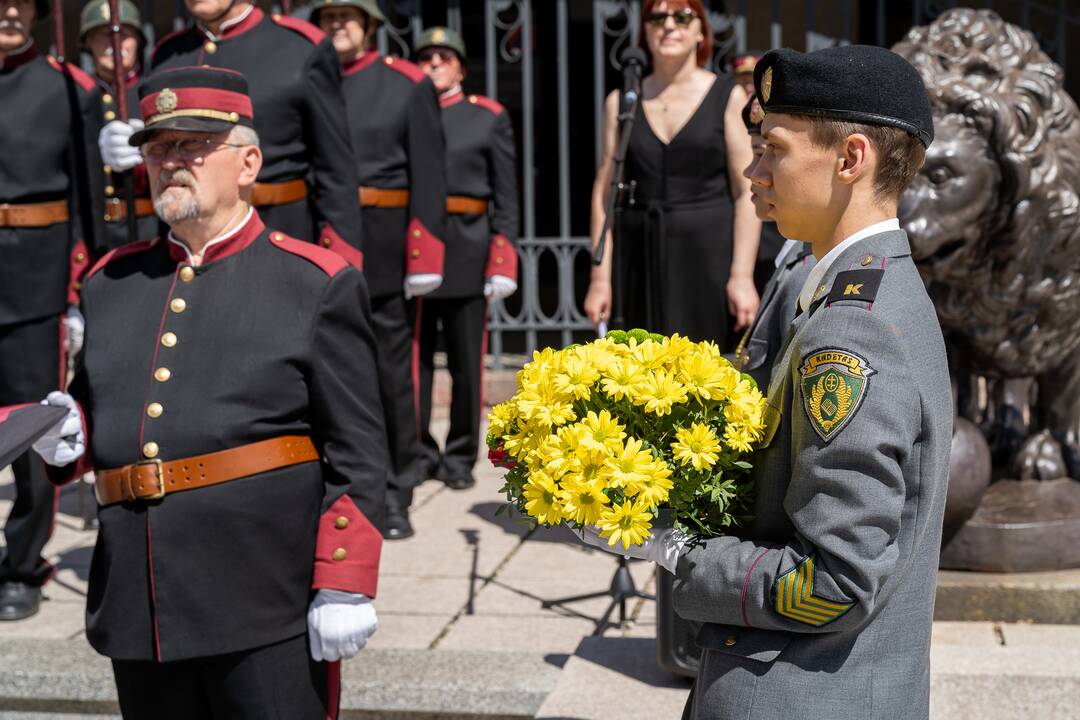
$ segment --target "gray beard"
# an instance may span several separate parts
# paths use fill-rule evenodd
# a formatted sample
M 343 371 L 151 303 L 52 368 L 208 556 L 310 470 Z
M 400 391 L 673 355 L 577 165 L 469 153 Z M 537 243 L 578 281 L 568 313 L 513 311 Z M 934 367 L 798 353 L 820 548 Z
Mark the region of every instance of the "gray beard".
M 195 219 L 199 216 L 200 210 L 199 204 L 193 193 L 188 190 L 187 195 L 174 200 L 174 195 L 168 192 L 158 196 L 154 201 L 155 212 L 162 221 L 170 226 L 182 222 Z

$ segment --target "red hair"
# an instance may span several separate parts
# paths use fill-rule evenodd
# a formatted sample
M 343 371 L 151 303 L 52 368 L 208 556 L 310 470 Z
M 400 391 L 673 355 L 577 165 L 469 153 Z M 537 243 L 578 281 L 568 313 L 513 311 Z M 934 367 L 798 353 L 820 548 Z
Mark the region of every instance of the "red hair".
M 704 38 L 698 45 L 696 55 L 697 64 L 701 67 L 705 67 L 709 62 L 712 54 L 713 34 L 702 0 L 645 0 L 642 9 L 642 32 L 639 39 L 639 45 L 651 56 L 645 37 L 646 18 L 652 13 L 658 4 L 665 1 L 667 12 L 676 11 L 686 8 L 691 9 L 700 21 L 702 33 Z

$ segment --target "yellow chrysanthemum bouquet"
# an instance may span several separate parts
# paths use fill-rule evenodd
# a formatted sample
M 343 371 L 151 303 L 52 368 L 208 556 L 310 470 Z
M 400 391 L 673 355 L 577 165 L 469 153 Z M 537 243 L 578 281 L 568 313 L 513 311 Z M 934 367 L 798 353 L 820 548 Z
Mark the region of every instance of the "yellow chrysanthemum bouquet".
M 676 527 L 688 533 L 715 535 L 747 518 L 753 491 L 745 476 L 751 465 L 743 459 L 763 437 L 765 399 L 751 378 L 732 367 L 715 344 L 633 330 L 613 332 L 591 343 L 537 352 L 518 374 L 518 390 L 511 399 L 492 408 L 487 442 L 492 463 L 507 470 L 503 491 L 512 507 L 541 525 L 598 526 L 611 545 L 620 541 L 625 549 L 648 538 L 658 511 L 670 510 Z

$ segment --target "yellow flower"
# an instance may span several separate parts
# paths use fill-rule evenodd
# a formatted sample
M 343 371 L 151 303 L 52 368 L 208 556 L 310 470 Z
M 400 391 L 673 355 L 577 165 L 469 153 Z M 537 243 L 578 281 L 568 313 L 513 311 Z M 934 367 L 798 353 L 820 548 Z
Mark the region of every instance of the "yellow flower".
M 611 362 L 606 369 L 606 376 L 602 380 L 601 385 L 605 393 L 615 401 L 619 401 L 626 397 L 633 399 L 638 391 L 643 376 L 640 366 L 630 358 L 623 358 Z
M 548 426 L 565 424 L 575 418 L 572 405 L 568 396 L 558 391 L 549 375 L 545 375 L 529 386 L 524 386 L 517 395 L 517 407 L 522 416 L 529 421 L 536 421 Z
M 674 359 L 682 357 L 696 350 L 697 344 L 688 338 L 680 336 L 677 332 L 668 337 L 665 337 L 662 344 L 669 356 Z
M 524 460 L 527 454 L 537 448 L 541 438 L 547 435 L 547 428 L 540 428 L 534 423 L 520 422 L 515 430 L 505 436 L 504 450 L 519 461 Z
M 670 478 L 671 470 L 665 461 L 658 459 L 653 462 L 647 472 L 641 474 L 627 486 L 627 493 L 634 495 L 634 500 L 645 504 L 649 507 L 656 507 L 667 501 L 670 491 L 675 485 Z
M 501 436 L 505 434 L 506 430 L 517 416 L 516 407 L 512 401 L 507 401 L 494 406 L 489 416 L 489 432 L 497 436 Z
M 577 425 L 583 429 L 581 437 L 581 444 L 590 447 L 614 451 L 622 448 L 622 441 L 625 436 L 624 427 L 617 419 L 612 417 L 608 410 L 601 410 L 599 414 L 593 411 L 589 411 L 585 419 Z
M 687 398 L 686 388 L 676 380 L 674 372 L 658 371 L 653 371 L 646 374 L 635 400 L 635 404 L 644 405 L 646 410 L 662 416 L 670 413 L 673 404 L 684 403 Z
M 608 483 L 613 487 L 625 487 L 638 481 L 639 477 L 650 471 L 653 458 L 649 450 L 642 447 L 642 441 L 632 437 L 627 439 L 624 445 L 616 451 L 614 455 L 605 462 L 607 473 Z
M 690 428 L 680 428 L 676 431 L 677 441 L 672 444 L 673 457 L 684 465 L 692 464 L 695 470 L 702 471 L 711 468 L 716 462 L 722 446 L 713 429 L 707 425 L 700 423 L 693 423 Z
M 752 444 L 756 438 L 755 434 L 745 429 L 734 423 L 728 423 L 724 429 L 724 435 L 726 444 L 733 449 L 742 452 L 750 452 L 752 449 Z
M 563 358 L 560 372 L 556 373 L 554 377 L 555 385 L 559 392 L 570 395 L 579 400 L 587 400 L 590 396 L 591 387 L 600 377 L 598 370 L 587 360 L 574 354 Z
M 562 485 L 561 498 L 563 502 L 563 513 L 567 520 L 583 524 L 596 525 L 610 500 L 604 492 L 602 482 L 591 482 L 577 478 L 568 478 Z
M 681 357 L 679 364 L 679 379 L 686 387 L 688 392 L 701 400 L 722 399 L 726 393 L 735 388 L 735 383 L 728 373 L 722 366 L 719 359 L 704 351 L 698 351 Z M 738 377 L 734 370 L 728 369 L 733 373 Z
M 634 350 L 633 355 L 644 369 L 654 370 L 662 368 L 671 357 L 667 347 L 661 343 L 657 343 L 652 340 L 646 340 L 639 345 L 635 345 L 632 339 L 631 346 Z
M 527 501 L 525 507 L 528 514 L 536 519 L 541 524 L 555 525 L 562 521 L 563 517 L 562 503 L 559 499 L 560 491 L 556 483 L 544 472 L 531 472 L 523 490 L 523 494 Z
M 610 547 L 621 541 L 623 548 L 627 549 L 631 545 L 639 545 L 650 536 L 652 514 L 644 503 L 626 500 L 620 505 L 616 505 L 602 514 L 599 525 L 601 537 L 607 537 Z

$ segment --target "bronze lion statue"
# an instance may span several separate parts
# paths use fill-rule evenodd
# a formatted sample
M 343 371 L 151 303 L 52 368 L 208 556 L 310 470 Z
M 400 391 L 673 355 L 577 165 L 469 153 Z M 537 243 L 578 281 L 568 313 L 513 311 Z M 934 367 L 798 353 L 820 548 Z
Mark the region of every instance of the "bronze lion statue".
M 901 201 L 900 218 L 911 239 L 913 253 L 938 311 L 958 387 L 977 375 L 1002 388 L 1008 378 L 1034 378 L 1027 434 L 1011 461 L 1018 475 L 1044 477 L 1067 474 L 1080 480 L 1080 445 L 1077 441 L 1080 408 L 1080 111 L 1062 86 L 1063 71 L 1039 47 L 1033 35 L 985 10 L 953 9 L 926 26 L 913 28 L 893 49 L 920 70 L 932 102 L 936 135 L 921 171 Z

